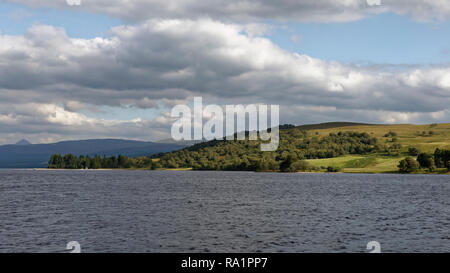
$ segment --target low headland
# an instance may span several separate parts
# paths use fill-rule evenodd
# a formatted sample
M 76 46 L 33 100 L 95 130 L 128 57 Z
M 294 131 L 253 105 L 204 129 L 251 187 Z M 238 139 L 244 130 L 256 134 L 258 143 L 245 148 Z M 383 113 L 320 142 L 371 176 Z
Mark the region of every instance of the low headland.
M 177 151 L 161 154 L 133 158 L 121 155 L 107 157 L 99 155 L 93 156 L 53 155 L 49 162 L 49 169 L 118 169 L 141 170 L 184 170 L 246 171 L 267 172 L 331 172 L 354 173 L 404 173 L 427 174 L 449 174 L 450 168 L 450 123 L 440 124 L 416 125 L 405 124 L 397 125 L 379 125 L 339 122 L 298 126 L 286 125 L 280 126 L 280 144 L 278 150 L 273 152 L 260 152 L 260 141 L 238 141 L 216 140 L 199 143 Z

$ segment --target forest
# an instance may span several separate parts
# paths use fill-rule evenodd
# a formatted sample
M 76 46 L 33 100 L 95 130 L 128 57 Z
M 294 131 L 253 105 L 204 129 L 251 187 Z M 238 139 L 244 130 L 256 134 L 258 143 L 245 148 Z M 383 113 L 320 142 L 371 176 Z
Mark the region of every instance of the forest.
M 338 164 L 319 165 L 311 164 L 336 158 L 336 161 L 347 157 L 352 160 L 343 165 L 346 167 L 364 167 L 379 161 L 393 159 L 393 169 L 386 170 L 386 172 L 399 172 L 403 173 L 424 172 L 431 172 L 445 168 L 450 169 L 450 150 L 437 148 L 432 152 L 423 152 L 408 143 L 402 142 L 403 131 L 399 134 L 391 130 L 382 133 L 335 130 L 327 131 L 310 129 L 306 130 L 292 125 L 282 125 L 280 129 L 280 144 L 278 150 L 273 152 L 263 152 L 259 149 L 261 141 L 215 140 L 199 143 L 177 151 L 135 158 L 121 155 L 107 157 L 98 155 L 92 156 L 59 155 L 55 154 L 50 158 L 48 167 L 52 169 L 173 169 L 209 170 L 228 171 L 286 172 L 313 171 L 339 172 L 344 168 Z M 427 131 L 417 131 L 415 138 L 426 138 L 439 137 L 438 133 Z M 403 138 L 411 141 L 409 136 Z M 363 158 L 353 159 L 357 156 Z
M 365 154 L 374 153 L 386 147 L 379 145 L 377 139 L 366 133 L 346 132 L 331 133 L 325 137 L 321 137 L 314 135 L 310 135 L 309 131 L 298 130 L 294 128 L 280 130 L 280 145 L 277 151 L 271 152 L 260 152 L 260 141 L 240 141 L 216 140 L 195 145 L 179 151 L 153 156 L 159 158 L 159 165 L 164 168 L 191 168 L 195 170 L 216 170 L 239 171 L 287 171 L 291 166 L 289 162 L 293 163 L 304 159 L 327 158 L 331 158 L 349 154 Z
M 132 169 L 130 168 L 138 169 L 151 168 L 152 163 L 152 159 L 148 157 L 129 158 L 128 156 L 122 156 L 122 155 L 106 157 L 106 156 L 101 157 L 97 155 L 92 157 L 88 156 L 76 156 L 71 154 L 67 154 L 63 156 L 59 154 L 55 154 L 50 157 L 48 168 L 53 169 Z

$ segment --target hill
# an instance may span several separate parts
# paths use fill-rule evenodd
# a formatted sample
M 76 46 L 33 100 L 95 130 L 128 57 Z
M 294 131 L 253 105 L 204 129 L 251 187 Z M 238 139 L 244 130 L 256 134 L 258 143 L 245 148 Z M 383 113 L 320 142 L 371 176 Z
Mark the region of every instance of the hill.
M 280 127 L 280 145 L 278 150 L 274 152 L 261 152 L 259 148 L 260 141 L 232 141 L 216 140 L 197 144 L 179 151 L 158 155 L 156 160 L 160 168 L 190 168 L 200 170 L 225 170 L 276 171 L 282 169 L 286 166 L 296 164 L 295 168 L 302 170 L 326 171 L 363 172 L 396 172 L 398 163 L 413 152 L 409 148 L 431 154 L 438 148 L 443 149 L 450 149 L 450 124 L 409 125 L 411 124 L 389 125 L 363 124 L 343 122 L 341 123 L 327 123 L 298 126 L 286 125 Z M 301 166 L 302 164 L 310 167 Z
M 304 130 L 311 130 L 328 129 L 332 129 L 337 128 L 341 129 L 345 127 L 360 126 L 372 126 L 373 124 L 358 123 L 348 122 L 326 122 L 328 123 L 312 124 L 311 124 L 296 126 L 297 129 Z
M 143 156 L 148 156 L 159 153 L 168 152 L 184 148 L 187 145 L 183 145 L 168 143 L 160 143 L 111 139 L 94 139 L 92 140 L 66 141 L 50 144 L 7 145 L 0 146 L 0 168 L 47 168 L 49 160 L 52 154 L 94 155 L 108 156 L 121 154 L 121 155 L 134 157 Z
M 21 140 L 14 144 L 17 145 L 28 145 L 32 144 L 28 141 L 24 139 Z

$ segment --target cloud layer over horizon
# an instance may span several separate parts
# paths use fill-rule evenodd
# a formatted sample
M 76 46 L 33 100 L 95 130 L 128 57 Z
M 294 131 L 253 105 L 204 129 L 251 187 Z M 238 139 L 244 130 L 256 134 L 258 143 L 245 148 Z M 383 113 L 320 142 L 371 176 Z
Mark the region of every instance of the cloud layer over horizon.
M 6 0 L 5 2 L 17 3 L 37 7 L 75 8 L 86 11 L 107 14 L 129 21 L 141 21 L 149 19 L 170 19 L 179 18 L 187 19 L 210 18 L 214 20 L 229 21 L 250 21 L 271 19 L 275 20 L 313 22 L 342 22 L 358 20 L 371 15 L 386 12 L 390 12 L 409 16 L 419 21 L 442 21 L 450 18 L 450 3 L 445 0 L 322 0 L 280 0 L 276 1 L 270 0 L 214 0 L 206 1 L 182 0 L 81 0 L 81 6 L 68 6 L 66 0 Z
M 281 105 L 281 123 L 310 123 L 332 121 L 353 121 L 373 123 L 419 123 L 448 122 L 450 115 L 450 66 L 416 66 L 398 69 L 387 69 L 387 65 L 365 66 L 331 62 L 284 50 L 269 39 L 262 36 L 264 24 L 250 25 L 246 20 L 262 18 L 279 18 L 284 14 L 288 20 L 302 15 L 292 11 L 302 12 L 313 17 L 304 19 L 313 21 L 322 17 L 332 21 L 355 20 L 372 12 L 366 1 L 302 1 L 302 10 L 295 6 L 297 1 L 282 1 L 279 7 L 268 1 L 253 1 L 255 6 L 246 6 L 247 1 L 235 2 L 223 11 L 192 1 L 170 2 L 162 6 L 160 1 L 113 1 L 101 10 L 106 1 L 84 1 L 85 9 L 103 12 L 129 19 L 126 15 L 138 10 L 157 12 L 164 18 L 166 12 L 179 19 L 148 19 L 142 15 L 142 22 L 112 28 L 109 38 L 77 39 L 69 37 L 63 28 L 46 25 L 33 25 L 23 36 L 0 35 L 0 143 L 13 143 L 24 137 L 34 142 L 50 142 L 66 139 L 110 137 L 154 140 L 168 137 L 171 123 L 167 113 L 171 105 L 187 102 L 195 96 L 203 96 L 206 103 L 227 104 L 250 104 L 261 103 Z M 89 111 L 101 111 L 102 107 L 130 109 L 152 109 L 160 112 L 160 116 L 153 119 L 113 120 L 90 116 Z M 443 20 L 450 17 L 449 5 L 444 1 L 421 1 L 423 7 L 433 11 L 434 19 L 417 8 L 398 8 L 395 12 L 411 15 L 418 20 Z M 237 14 L 243 22 L 236 23 L 220 20 L 234 9 L 242 12 Z M 49 5 L 55 1 L 16 1 L 11 2 Z M 192 19 L 206 13 L 215 19 Z M 383 1 L 399 7 L 402 1 Z M 221 1 L 215 1 L 217 5 L 228 5 Z M 331 18 L 327 12 L 335 14 L 337 18 Z M 323 14 L 313 13 L 314 9 L 320 10 Z M 157 10 L 158 4 L 166 10 Z M 354 18 L 347 17 L 346 13 L 353 14 Z M 335 12 L 342 7 L 343 13 Z

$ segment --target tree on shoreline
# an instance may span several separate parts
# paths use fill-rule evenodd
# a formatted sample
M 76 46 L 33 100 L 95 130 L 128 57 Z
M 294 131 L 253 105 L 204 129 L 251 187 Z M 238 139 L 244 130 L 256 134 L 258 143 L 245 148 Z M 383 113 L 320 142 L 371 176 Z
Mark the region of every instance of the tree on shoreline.
M 372 154 L 384 150 L 384 146 L 378 142 L 377 138 L 371 136 L 367 133 L 349 132 L 344 132 L 330 133 L 326 136 L 313 135 L 299 129 L 294 128 L 280 131 L 280 145 L 277 151 L 265 153 L 260 151 L 260 141 L 236 141 L 216 140 L 197 144 L 181 150 L 158 155 L 153 158 L 159 158 L 162 168 L 192 168 L 195 170 L 219 170 L 242 171 L 281 171 L 288 172 L 295 171 L 290 167 L 294 162 L 307 159 L 313 159 L 332 158 L 350 154 Z M 292 166 L 296 169 L 304 169 L 304 165 L 298 162 L 299 166 Z
M 401 160 L 398 166 L 400 172 L 405 173 L 411 173 L 417 171 L 419 168 L 419 164 L 414 158 L 410 157 L 407 157 L 403 160 Z
M 101 157 L 97 155 L 92 156 L 94 157 L 86 156 L 82 155 L 78 157 L 71 154 L 67 154 L 63 156 L 59 154 L 55 154 L 50 157 L 48 168 L 51 169 L 127 169 L 131 168 L 148 169 L 152 169 L 152 159 L 149 157 L 145 157 L 131 158 L 122 155 L 106 157 L 106 156 Z
M 446 150 L 437 148 L 434 154 L 435 164 L 437 168 L 447 168 L 450 172 L 450 150 Z
M 435 171 L 436 167 L 435 162 L 433 155 L 425 153 L 422 153 L 417 156 L 417 161 L 418 161 L 421 168 L 425 168 L 429 170 L 431 172 Z

